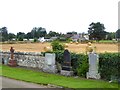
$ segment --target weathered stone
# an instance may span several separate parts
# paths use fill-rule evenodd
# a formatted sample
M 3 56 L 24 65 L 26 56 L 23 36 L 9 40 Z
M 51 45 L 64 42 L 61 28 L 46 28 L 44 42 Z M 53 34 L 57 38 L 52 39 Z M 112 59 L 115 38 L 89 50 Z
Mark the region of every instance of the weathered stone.
M 88 71 L 86 75 L 88 80 L 88 78 L 91 78 L 96 79 L 100 79 L 100 73 L 99 75 L 98 70 L 99 58 L 98 54 L 94 53 L 89 53 L 89 73 Z
M 55 54 L 53 53 L 54 54 L 48 53 L 46 53 L 45 56 L 45 61 L 43 69 L 44 72 L 55 73 L 57 72 L 57 69 L 55 63 Z

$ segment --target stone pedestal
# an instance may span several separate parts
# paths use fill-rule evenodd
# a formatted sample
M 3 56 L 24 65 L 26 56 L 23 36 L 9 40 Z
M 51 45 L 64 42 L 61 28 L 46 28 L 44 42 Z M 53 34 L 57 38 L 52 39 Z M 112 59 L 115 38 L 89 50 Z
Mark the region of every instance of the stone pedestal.
M 61 75 L 68 76 L 72 76 L 73 75 L 73 71 L 71 71 L 61 70 Z
M 100 73 L 97 73 L 93 71 L 94 72 L 87 72 L 87 79 L 91 78 L 92 79 L 100 79 Z
M 73 74 L 72 67 L 70 66 L 62 66 L 62 69 L 60 74 L 66 76 L 73 76 Z
M 10 59 L 8 63 L 9 66 L 16 67 L 17 65 L 17 64 L 16 60 Z
M 43 69 L 44 72 L 53 73 L 57 73 L 56 65 L 45 65 Z

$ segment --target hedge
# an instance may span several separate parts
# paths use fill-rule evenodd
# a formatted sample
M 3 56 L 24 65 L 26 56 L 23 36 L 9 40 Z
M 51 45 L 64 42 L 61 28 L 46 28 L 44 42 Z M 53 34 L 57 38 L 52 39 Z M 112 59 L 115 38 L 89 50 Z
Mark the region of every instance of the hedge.
M 110 80 L 111 80 L 111 77 L 114 77 L 118 79 L 120 78 L 120 53 L 101 53 L 103 54 L 99 54 L 99 72 L 101 76 L 101 79 Z M 73 71 L 74 71 L 74 75 L 83 76 L 81 77 L 86 77 L 86 72 L 88 72 L 89 65 L 88 64 L 88 55 L 82 54 L 71 53 L 71 63 Z M 51 53 L 55 53 L 56 55 L 56 61 L 60 63 L 61 65 L 63 62 L 63 51 L 56 51 L 52 52 L 48 52 Z M 45 55 L 45 53 L 49 53 L 47 52 L 42 53 Z
M 99 54 L 99 71 L 101 74 L 101 78 L 104 79 L 109 80 L 113 77 L 117 79 L 120 79 L 120 53 L 105 53 L 103 54 Z

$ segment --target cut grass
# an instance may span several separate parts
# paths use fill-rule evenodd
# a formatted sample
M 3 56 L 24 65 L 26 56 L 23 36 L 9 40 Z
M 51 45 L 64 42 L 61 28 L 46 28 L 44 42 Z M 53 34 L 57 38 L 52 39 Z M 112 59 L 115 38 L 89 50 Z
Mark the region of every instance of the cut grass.
M 88 79 L 80 78 L 67 77 L 59 75 L 51 74 L 46 73 L 37 71 L 29 70 L 21 68 L 10 67 L 8 66 L 3 65 L 1 66 L 0 67 L 2 67 L 2 74 L 0 71 L 0 75 L 7 77 L 12 78 L 19 80 L 30 82 L 31 82 L 39 84 L 45 84 L 43 85 L 51 84 L 64 87 L 67 88 L 118 88 L 118 84 L 114 83 L 109 83 L 105 81 L 99 80 L 92 80 Z

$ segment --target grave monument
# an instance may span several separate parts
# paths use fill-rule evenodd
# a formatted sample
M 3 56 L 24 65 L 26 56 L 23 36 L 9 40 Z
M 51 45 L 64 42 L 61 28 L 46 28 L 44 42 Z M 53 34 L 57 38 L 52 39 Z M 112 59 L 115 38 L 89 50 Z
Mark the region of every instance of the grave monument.
M 16 67 L 17 65 L 17 63 L 15 59 L 14 58 L 14 51 L 13 47 L 10 48 L 10 52 L 11 54 L 10 59 L 8 63 L 9 66 Z
M 67 49 L 64 51 L 63 58 L 64 60 L 62 66 L 61 74 L 67 76 L 72 76 L 73 74 L 72 68 L 71 65 L 71 57 L 70 53 Z
M 90 78 L 96 79 L 100 79 L 100 73 L 98 73 L 99 59 L 99 55 L 95 52 L 96 51 L 92 49 L 91 44 L 92 43 L 87 44 L 89 45 L 87 51 L 88 49 L 89 54 L 88 52 L 89 62 L 89 70 L 86 75 L 87 79 Z M 90 47 L 89 48 L 89 46 L 90 46 Z
M 55 63 L 55 53 L 46 53 L 45 56 L 45 62 L 43 67 L 43 71 L 46 72 L 52 73 L 56 73 L 57 71 Z

